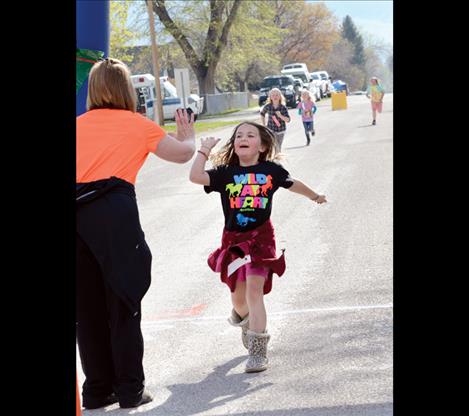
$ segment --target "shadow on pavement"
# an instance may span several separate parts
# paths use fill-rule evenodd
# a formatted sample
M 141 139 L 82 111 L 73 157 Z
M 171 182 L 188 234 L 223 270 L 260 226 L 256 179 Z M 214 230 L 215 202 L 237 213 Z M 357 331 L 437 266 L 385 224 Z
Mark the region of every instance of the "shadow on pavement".
M 171 394 L 166 401 L 157 407 L 146 411 L 140 412 L 137 414 L 156 416 L 166 416 L 170 415 L 187 416 L 197 414 L 225 404 L 228 402 L 244 397 L 259 390 L 273 385 L 273 383 L 266 383 L 251 388 L 250 380 L 257 375 L 254 373 L 243 373 L 227 374 L 230 370 L 246 360 L 247 356 L 241 356 L 233 359 L 222 365 L 217 367 L 202 381 L 195 383 L 168 385 L 167 387 Z

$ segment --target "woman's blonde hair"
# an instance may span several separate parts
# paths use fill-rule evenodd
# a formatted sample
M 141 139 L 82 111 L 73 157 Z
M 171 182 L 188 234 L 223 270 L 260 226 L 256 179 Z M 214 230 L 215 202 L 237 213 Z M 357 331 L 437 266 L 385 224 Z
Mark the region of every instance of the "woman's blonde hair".
M 86 105 L 88 110 L 103 108 L 118 109 L 123 109 L 135 112 L 137 100 L 136 93 L 131 80 L 129 68 L 124 63 L 117 59 L 107 58 L 96 63 L 90 70 L 88 84 L 88 92 Z
M 282 155 L 277 151 L 276 142 L 273 132 L 268 128 L 258 123 L 249 121 L 245 121 L 237 125 L 234 130 L 232 135 L 225 145 L 217 152 L 211 155 L 210 158 L 213 166 L 228 165 L 240 165 L 239 158 L 235 152 L 234 143 L 238 128 L 243 125 L 246 124 L 256 127 L 258 129 L 261 142 L 267 150 L 259 154 L 259 162 L 264 161 L 270 161 L 282 159 Z
M 276 88 L 272 88 L 269 92 L 268 98 L 267 100 L 267 104 L 268 104 L 272 103 L 271 96 L 272 92 L 276 92 L 280 94 L 280 102 L 282 105 L 286 105 L 286 100 L 284 96 L 280 90 L 281 89 Z

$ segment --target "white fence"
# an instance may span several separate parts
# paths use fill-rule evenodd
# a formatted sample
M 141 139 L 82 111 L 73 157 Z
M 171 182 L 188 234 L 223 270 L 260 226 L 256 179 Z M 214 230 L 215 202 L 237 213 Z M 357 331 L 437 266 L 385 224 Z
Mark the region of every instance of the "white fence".
M 205 97 L 205 108 L 206 110 L 204 114 L 209 115 L 222 113 L 234 109 L 244 109 L 249 107 L 249 101 L 248 92 L 227 92 L 229 93 L 213 94 L 207 94 Z

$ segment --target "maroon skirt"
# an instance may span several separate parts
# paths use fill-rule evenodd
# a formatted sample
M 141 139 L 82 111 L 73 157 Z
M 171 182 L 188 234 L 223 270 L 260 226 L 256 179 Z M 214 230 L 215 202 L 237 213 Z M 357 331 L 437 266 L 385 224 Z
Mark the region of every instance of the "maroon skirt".
M 221 281 L 229 286 L 232 293 L 235 290 L 238 270 L 232 271 L 238 265 L 242 264 L 244 259 L 250 258 L 251 265 L 255 267 L 265 267 L 269 270 L 267 278 L 264 285 L 264 294 L 270 293 L 272 286 L 272 277 L 274 272 L 281 277 L 285 271 L 286 266 L 283 248 L 280 257 L 276 257 L 276 248 L 273 224 L 269 220 L 260 226 L 252 230 L 244 232 L 229 231 L 224 228 L 221 246 L 211 253 L 207 260 L 210 268 L 215 272 L 219 272 Z

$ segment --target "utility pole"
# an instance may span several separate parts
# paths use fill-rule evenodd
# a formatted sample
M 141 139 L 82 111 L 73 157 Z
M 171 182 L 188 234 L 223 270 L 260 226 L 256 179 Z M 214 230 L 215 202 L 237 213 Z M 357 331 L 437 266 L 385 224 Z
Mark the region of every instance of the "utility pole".
M 155 82 L 156 94 L 157 92 L 155 111 L 157 107 L 158 111 L 154 112 L 155 116 L 155 120 L 160 126 L 164 126 L 164 116 L 162 102 L 162 98 L 160 82 L 160 76 L 159 78 L 160 71 L 158 59 L 159 55 L 156 40 L 155 28 L 154 23 L 154 18 L 151 0 L 146 0 L 147 9 L 149 17 L 150 29 L 151 37 L 152 55 L 153 69 L 155 78 Z

